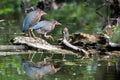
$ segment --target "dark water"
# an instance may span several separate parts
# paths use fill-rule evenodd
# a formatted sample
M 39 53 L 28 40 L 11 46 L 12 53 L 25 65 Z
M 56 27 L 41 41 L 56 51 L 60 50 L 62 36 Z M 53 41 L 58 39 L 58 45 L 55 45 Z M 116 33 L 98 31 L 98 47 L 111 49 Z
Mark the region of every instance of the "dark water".
M 55 74 L 45 75 L 39 80 L 120 80 L 120 58 L 118 57 L 113 58 L 108 60 L 104 60 L 90 59 L 86 59 L 80 60 L 82 59 L 77 58 L 74 56 L 66 56 L 66 60 L 63 61 L 61 55 L 54 55 L 53 59 L 52 60 L 53 64 L 58 67 L 61 67 L 61 69 L 57 72 Z M 0 56 L 0 80 L 32 80 L 26 75 L 25 75 L 24 71 L 21 65 L 21 60 L 22 58 L 26 58 L 27 60 L 28 55 L 16 55 L 14 56 Z M 40 60 L 39 57 L 40 55 L 37 54 L 34 58 L 33 61 L 36 62 L 44 60 L 42 59 L 47 55 L 43 55 L 43 56 Z

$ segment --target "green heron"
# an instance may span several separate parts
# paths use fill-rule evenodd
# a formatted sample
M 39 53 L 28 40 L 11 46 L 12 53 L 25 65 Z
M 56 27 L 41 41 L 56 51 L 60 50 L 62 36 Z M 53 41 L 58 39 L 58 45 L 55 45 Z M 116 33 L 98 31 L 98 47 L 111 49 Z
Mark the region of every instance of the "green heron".
M 57 71 L 61 69 L 59 68 L 55 68 L 53 64 L 51 63 L 37 63 L 39 64 L 36 63 L 27 61 L 23 59 L 22 62 L 22 66 L 24 70 L 26 75 L 33 79 L 38 79 L 43 77 L 44 75 L 49 74 L 53 74 L 57 72 Z
M 38 23 L 41 18 L 41 16 L 47 14 L 45 12 L 39 9 L 35 9 L 37 10 L 32 11 L 26 15 L 26 16 L 23 22 L 22 31 L 24 32 L 28 31 L 29 33 L 28 33 L 31 37 L 30 33 L 31 34 L 30 31 L 30 29 L 29 28 L 35 25 L 36 23 L 37 25 L 37 21 Z
M 33 31 L 37 31 L 37 33 L 42 34 L 44 34 L 44 37 L 49 38 L 51 38 L 53 41 L 53 37 L 50 35 L 48 35 L 46 34 L 55 28 L 55 25 L 60 25 L 62 24 L 55 20 L 46 21 L 48 20 L 44 20 L 37 23 L 37 24 L 30 28 L 33 33 Z M 36 36 L 32 33 L 33 37 L 34 37 Z

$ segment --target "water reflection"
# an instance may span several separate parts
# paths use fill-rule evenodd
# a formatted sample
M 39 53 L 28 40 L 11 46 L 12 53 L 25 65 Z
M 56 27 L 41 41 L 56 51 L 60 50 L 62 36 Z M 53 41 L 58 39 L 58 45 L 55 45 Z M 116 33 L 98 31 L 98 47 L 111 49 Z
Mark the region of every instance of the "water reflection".
M 59 70 L 61 69 L 59 68 L 55 68 L 53 64 L 49 62 L 43 62 L 45 61 L 35 63 L 30 61 L 26 61 L 24 58 L 22 61 L 22 66 L 26 74 L 27 75 L 33 79 L 39 79 L 43 77 L 43 76 L 47 74 L 51 74 L 55 73 Z
M 119 77 L 120 73 L 120 57 L 118 56 L 109 56 L 111 57 L 106 60 L 105 60 L 101 59 L 103 60 L 98 60 L 97 62 L 97 66 L 95 76 L 95 80 L 97 79 L 98 80 L 119 80 L 120 76 Z
M 1 56 L 0 59 L 0 80 L 30 80 L 31 76 L 41 78 L 40 80 L 119 80 L 120 70 L 120 57 L 115 57 L 108 60 L 85 59 L 81 60 L 78 58 L 76 58 L 70 55 L 71 56 L 66 56 L 66 61 L 62 61 L 62 56 L 61 59 L 55 59 L 60 57 L 60 55 L 55 55 L 55 56 L 50 63 L 43 63 L 41 65 L 41 62 L 43 59 L 41 61 L 36 59 L 36 56 L 38 56 L 38 54 L 36 54 L 35 59 L 33 61 L 35 62 L 24 61 L 24 59 L 21 63 L 21 58 L 22 60 L 23 56 L 25 57 L 25 55 L 22 56 L 18 55 L 14 56 L 7 56 L 5 57 Z M 55 71 L 56 67 L 61 68 L 58 72 Z M 27 76 L 24 72 L 29 73 L 28 75 L 30 74 L 30 76 Z M 39 61 L 40 63 L 37 62 Z M 31 79 L 34 80 L 36 79 Z M 27 54 L 26 56 L 28 56 Z M 21 64 L 22 62 L 22 66 Z M 42 78 L 41 76 L 42 74 Z M 54 73 L 56 74 L 53 74 Z

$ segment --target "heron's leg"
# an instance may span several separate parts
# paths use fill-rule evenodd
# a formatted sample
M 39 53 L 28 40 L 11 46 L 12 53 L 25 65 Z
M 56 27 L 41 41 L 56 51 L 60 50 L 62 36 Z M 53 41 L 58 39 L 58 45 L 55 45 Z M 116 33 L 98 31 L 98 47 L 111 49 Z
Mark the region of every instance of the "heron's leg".
M 33 53 L 32 57 L 30 59 L 31 63 L 36 53 Z
M 29 54 L 28 57 L 29 61 L 31 57 L 31 54 Z
M 45 57 L 43 61 L 46 65 L 47 61 L 46 58 Z
M 47 35 L 47 33 L 45 33 L 44 36 L 45 37 L 48 39 L 48 38 L 53 41 L 54 41 L 54 39 L 51 35 Z
M 50 56 L 51 60 L 53 58 L 54 54 L 53 52 Z
M 42 60 L 43 53 L 41 53 L 39 60 Z
M 33 38 L 37 38 L 36 37 L 32 30 L 30 28 L 30 33 Z
M 31 37 L 32 37 L 31 32 L 30 34 L 30 29 L 28 29 L 28 36 Z

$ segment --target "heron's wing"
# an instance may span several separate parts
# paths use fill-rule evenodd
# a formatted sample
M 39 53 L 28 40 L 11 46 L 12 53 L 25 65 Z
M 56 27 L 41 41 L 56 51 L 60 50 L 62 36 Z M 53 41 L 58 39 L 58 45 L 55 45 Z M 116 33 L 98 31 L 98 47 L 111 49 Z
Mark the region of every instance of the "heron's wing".
M 35 21 L 34 21 L 36 13 L 36 11 L 31 11 L 33 12 L 28 13 L 25 18 L 23 22 L 23 27 L 22 28 L 23 32 L 27 30 L 30 26 L 32 26 Z
M 33 70 L 37 72 L 42 75 L 44 75 L 50 72 L 51 68 L 51 65 L 44 65 L 46 66 L 37 67 L 35 66 L 30 68 Z
M 48 21 L 40 21 L 40 22 L 35 25 L 36 26 L 31 27 L 32 30 L 39 30 L 39 28 L 42 32 L 43 31 L 49 30 L 50 22 Z

